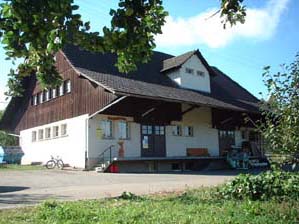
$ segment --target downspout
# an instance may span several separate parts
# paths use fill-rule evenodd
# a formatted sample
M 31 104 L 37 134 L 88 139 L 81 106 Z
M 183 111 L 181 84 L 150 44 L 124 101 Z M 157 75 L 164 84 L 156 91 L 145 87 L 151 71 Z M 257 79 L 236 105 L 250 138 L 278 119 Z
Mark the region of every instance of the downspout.
M 85 154 L 84 152 L 85 156 L 85 161 L 84 170 L 87 170 L 88 168 L 88 149 L 89 141 L 88 143 L 89 139 L 89 117 L 87 117 L 85 121 Z

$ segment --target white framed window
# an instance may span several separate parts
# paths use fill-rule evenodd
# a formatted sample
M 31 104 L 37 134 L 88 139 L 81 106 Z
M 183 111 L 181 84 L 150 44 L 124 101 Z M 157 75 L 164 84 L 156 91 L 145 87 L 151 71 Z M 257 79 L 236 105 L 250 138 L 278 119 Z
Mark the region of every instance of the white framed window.
M 197 75 L 203 77 L 205 76 L 205 73 L 203 71 L 197 70 Z
M 193 136 L 193 127 L 191 126 L 184 126 L 184 130 L 183 128 L 184 132 L 184 136 L 191 137 Z
M 53 99 L 57 97 L 57 91 L 55 87 L 53 90 L 52 88 L 52 97 Z
M 165 127 L 163 126 L 154 126 L 155 135 L 165 135 Z
M 36 142 L 37 138 L 37 132 L 36 131 L 32 131 L 32 142 Z
M 66 93 L 70 93 L 71 91 L 71 80 L 66 80 L 65 83 L 65 91 Z
M 150 125 L 142 125 L 142 134 L 147 135 L 151 135 L 153 133 L 152 126 Z
M 43 92 L 39 92 L 37 95 L 38 99 L 38 103 L 43 103 Z
M 46 101 L 49 101 L 51 97 L 50 90 L 46 90 L 45 93 Z
M 58 137 L 59 135 L 59 126 L 54 126 L 53 129 L 53 137 Z
M 38 132 L 38 140 L 43 140 L 44 138 L 44 130 L 43 129 L 39 129 Z
M 38 103 L 38 99 L 37 95 L 34 95 L 33 98 L 33 105 L 37 105 Z
M 51 137 L 51 128 L 49 127 L 47 128 L 45 128 L 45 139 L 50 139 Z
M 186 73 L 190 74 L 194 74 L 194 70 L 195 69 L 187 68 L 185 69 Z
M 110 120 L 104 120 L 100 121 L 100 128 L 102 129 L 103 133 L 103 137 L 106 138 L 110 138 L 114 137 L 112 135 L 112 121 Z
M 62 124 L 61 127 L 61 136 L 66 136 L 67 134 L 67 124 Z
M 46 102 L 47 101 L 46 94 L 46 90 L 42 91 L 42 98 L 43 102 Z
M 181 125 L 177 125 L 173 126 L 172 134 L 175 136 L 181 136 L 182 134 L 182 129 Z
M 63 82 L 59 87 L 59 96 L 63 96 L 64 92 L 64 87 Z
M 118 124 L 119 138 L 122 139 L 129 139 L 129 123 L 125 121 L 119 121 Z

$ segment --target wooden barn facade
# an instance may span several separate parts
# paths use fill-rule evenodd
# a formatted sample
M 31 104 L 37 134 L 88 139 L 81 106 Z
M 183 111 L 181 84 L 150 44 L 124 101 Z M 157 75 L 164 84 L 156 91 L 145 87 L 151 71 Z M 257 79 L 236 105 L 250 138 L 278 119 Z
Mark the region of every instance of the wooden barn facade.
M 53 155 L 58 155 L 67 163 L 74 167 L 89 168 L 97 166 L 107 169 L 112 163 L 116 163 L 126 171 L 142 172 L 158 170 L 163 171 L 182 169 L 194 169 L 201 166 L 198 160 L 219 159 L 232 147 L 241 147 L 245 141 L 255 144 L 255 152 L 261 152 L 259 136 L 255 134 L 252 123 L 261 117 L 258 108 L 258 99 L 215 67 L 211 67 L 198 50 L 192 51 L 176 57 L 155 51 L 149 63 L 138 66 L 138 70 L 130 74 L 121 74 L 114 66 L 117 57 L 112 54 L 96 54 L 88 52 L 74 46 L 68 46 L 56 55 L 57 68 L 64 80 L 62 85 L 52 89 L 42 89 L 37 81 L 33 76 L 24 80 L 24 86 L 26 90 L 23 97 L 13 98 L 9 104 L 0 123 L 1 129 L 20 135 L 20 144 L 25 154 L 21 163 L 45 162 Z M 249 117 L 251 122 L 245 122 L 245 117 Z

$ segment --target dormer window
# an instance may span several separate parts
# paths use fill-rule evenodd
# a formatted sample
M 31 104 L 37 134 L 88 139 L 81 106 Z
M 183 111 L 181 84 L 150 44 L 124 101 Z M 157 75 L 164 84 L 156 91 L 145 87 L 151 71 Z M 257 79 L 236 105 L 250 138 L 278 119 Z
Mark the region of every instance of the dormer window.
M 186 68 L 186 73 L 189 74 L 194 74 L 194 69 L 188 68 Z
M 197 75 L 201 77 L 204 77 L 205 75 L 203 71 L 197 70 Z

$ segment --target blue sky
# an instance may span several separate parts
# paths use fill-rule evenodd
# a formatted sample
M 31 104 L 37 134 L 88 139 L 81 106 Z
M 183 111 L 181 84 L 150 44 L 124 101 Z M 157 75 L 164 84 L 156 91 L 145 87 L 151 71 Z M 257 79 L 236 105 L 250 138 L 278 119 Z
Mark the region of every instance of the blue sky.
M 208 19 L 219 6 L 219 0 L 190 0 L 186 1 L 180 0 L 164 0 L 165 9 L 170 13 L 166 24 L 163 28 L 163 35 L 158 36 L 156 39 L 157 46 L 156 50 L 176 55 L 195 49 L 199 49 L 210 65 L 216 66 L 255 95 L 259 97 L 259 92 L 265 92 L 262 80 L 262 68 L 267 65 L 271 65 L 273 72 L 278 71 L 280 64 L 292 62 L 297 52 L 299 52 L 299 31 L 298 27 L 299 19 L 299 0 L 245 0 L 244 2 L 248 9 L 248 14 L 245 24 L 223 30 L 218 16 Z M 118 0 L 74 0 L 80 7 L 79 11 L 83 16 L 83 20 L 89 20 L 94 30 L 101 30 L 104 25 L 109 25 L 110 21 L 109 12 L 110 8 L 116 8 Z M 3 103 L 5 97 L 3 94 L 7 80 L 7 74 L 11 65 L 5 58 L 4 52 L 0 44 L 0 108 L 2 108 L 8 103 Z

